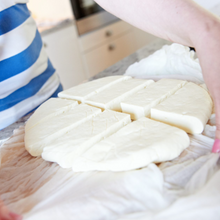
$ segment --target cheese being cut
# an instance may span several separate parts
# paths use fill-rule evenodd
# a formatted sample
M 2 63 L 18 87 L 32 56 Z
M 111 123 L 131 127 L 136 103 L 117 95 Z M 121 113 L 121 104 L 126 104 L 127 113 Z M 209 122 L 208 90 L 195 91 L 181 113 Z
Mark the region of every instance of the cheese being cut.
M 25 129 L 25 146 L 29 153 L 33 156 L 38 156 L 42 154 L 43 149 L 50 141 L 59 139 L 59 138 L 71 129 L 72 129 L 80 124 L 101 113 L 101 110 L 97 108 L 83 104 L 75 106 L 74 106 L 66 111 L 64 112 L 59 112 L 61 113 L 55 116 L 57 117 L 50 117 L 46 120 L 42 121 L 42 122 L 37 124 L 29 130 Z
M 129 79 L 131 80 L 122 81 L 109 87 L 97 94 L 92 96 L 85 101 L 85 103 L 86 103 L 93 106 L 99 107 L 103 109 L 109 109 L 121 112 L 122 111 L 121 106 L 121 102 L 126 98 L 132 95 L 138 91 L 148 86 L 155 82 L 152 80 L 132 79 Z
M 184 85 L 186 84 L 186 81 L 171 79 L 162 79 L 141 90 L 129 97 L 123 101 L 121 103 L 122 112 L 131 114 L 131 119 L 136 120 L 142 117 L 150 117 L 150 109 L 158 104 L 173 94 Z
M 58 94 L 59 97 L 62 98 L 77 100 L 83 103 L 84 101 L 93 95 L 94 95 L 111 86 L 118 83 L 119 82 L 127 80 L 132 78 L 129 76 L 120 76 L 116 75 L 118 76 L 113 76 L 101 78 L 97 80 L 91 81 L 71 88 L 67 90 L 63 91 Z
M 43 103 L 34 113 L 29 119 L 27 122 L 25 127 L 26 131 L 30 129 L 37 124 L 49 119 L 49 118 L 56 117 L 56 115 L 60 114 L 72 108 L 77 105 L 78 105 L 78 102 L 76 101 L 67 100 L 63 99 L 55 98 L 50 98 L 50 99 Z
M 55 139 L 49 142 L 45 148 L 43 149 L 42 158 L 48 161 L 57 162 L 61 167 L 66 168 L 70 168 L 75 159 L 98 142 L 114 133 L 124 126 L 131 122 L 129 114 L 120 113 L 109 110 L 107 110 L 79 125 L 74 128 L 69 130 L 58 139 Z
M 202 133 L 207 122 L 211 115 L 213 103 L 211 98 L 207 91 L 201 87 L 193 83 L 189 82 L 174 94 L 167 99 L 151 109 L 151 118 L 155 120 L 163 122 L 177 127 L 182 129 L 188 133 L 194 134 L 198 134 Z
M 180 155 L 183 150 L 189 146 L 189 137 L 184 131 L 175 127 L 146 118 L 142 118 L 129 124 L 114 134 L 94 145 L 74 161 L 72 168 L 74 172 L 89 171 L 93 171 L 97 170 L 102 171 L 125 171 L 144 167 L 153 162 L 161 162 L 173 159 Z
M 189 139 L 186 132 L 193 133 L 201 133 L 212 112 L 212 100 L 207 91 L 201 87 L 193 83 L 189 83 L 180 80 L 166 79 L 154 83 L 154 80 L 133 79 L 129 77 L 117 76 L 112 77 L 108 77 L 81 85 L 60 93 L 60 97 L 71 98 L 69 99 L 53 98 L 47 101 L 38 108 L 30 119 L 25 127 L 25 146 L 28 152 L 33 156 L 41 156 L 48 161 L 57 162 L 62 168 L 71 168 L 75 171 L 104 170 L 115 171 L 124 171 L 143 167 L 152 162 L 160 162 L 173 159 L 179 155 L 189 144 Z M 131 122 L 130 114 L 134 114 L 134 119 L 140 118 L 137 121 Z M 78 105 L 78 102 L 70 99 L 76 99 L 86 103 Z M 149 115 L 149 109 L 151 109 L 151 119 L 144 117 Z M 129 114 L 117 112 L 122 110 L 129 113 Z M 103 113 L 101 109 L 107 109 Z

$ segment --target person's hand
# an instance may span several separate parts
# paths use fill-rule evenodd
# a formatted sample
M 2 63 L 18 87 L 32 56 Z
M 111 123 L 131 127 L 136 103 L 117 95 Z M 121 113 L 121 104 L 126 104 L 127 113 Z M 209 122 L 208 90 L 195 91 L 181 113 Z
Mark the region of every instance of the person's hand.
M 220 153 L 220 139 L 215 139 L 215 140 L 212 150 L 213 153 Z
M 22 220 L 22 216 L 21 216 L 9 211 L 7 207 L 6 207 L 1 199 L 0 200 L 0 220 Z

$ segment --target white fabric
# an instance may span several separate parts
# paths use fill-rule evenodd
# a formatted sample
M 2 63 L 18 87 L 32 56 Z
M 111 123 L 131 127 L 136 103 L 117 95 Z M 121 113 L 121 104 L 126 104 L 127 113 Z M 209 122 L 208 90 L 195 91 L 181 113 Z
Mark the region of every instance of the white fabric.
M 36 27 L 34 19 L 30 16 L 28 19 L 16 28 L 2 35 L 0 35 L 0 46 L 1 50 L 0 57 L 0 61 L 14 56 L 20 53 L 26 49 L 28 48 L 34 39 L 36 34 L 37 27 Z
M 45 61 L 48 59 L 47 56 L 45 49 L 42 47 L 39 57 L 35 63 L 29 68 L 24 71 L 1 82 L 0 83 L 1 90 L 0 99 L 2 99 L 6 97 L 18 89 L 28 84 L 31 80 L 39 75 L 46 70 L 48 66 L 48 62 Z
M 189 51 L 189 48 L 175 43 L 171 45 L 166 45 L 148 57 L 143 59 L 139 62 L 132 64 L 126 71 L 125 75 L 132 76 L 138 78 L 148 78 L 156 79 L 153 77 L 162 76 L 168 76 L 175 79 L 176 75 L 182 75 L 183 79 L 201 83 L 205 81 L 203 81 L 202 71 L 199 62 L 199 60 L 194 58 L 196 52 L 192 51 Z
M 16 121 L 23 116 L 24 112 L 28 112 L 32 110 L 34 107 L 39 105 L 52 95 L 57 89 L 59 85 L 59 78 L 56 72 L 55 72 L 35 95 L 20 102 L 11 108 L 8 109 L 4 111 L 0 112 L 0 130 Z
M 179 219 L 177 215 L 179 213 L 189 219 L 193 219 L 200 209 L 203 213 L 203 219 L 217 219 L 220 213 L 219 205 L 220 191 L 219 184 L 220 178 L 218 164 L 217 166 L 218 155 L 210 153 L 214 140 L 202 135 L 190 135 L 191 142 L 189 147 L 175 160 L 163 163 L 158 166 L 151 164 L 146 168 L 127 172 L 95 172 L 75 173 L 70 169 L 62 169 L 57 164 L 48 162 L 39 157 L 35 158 L 31 157 L 24 148 L 24 128 L 21 128 L 15 132 L 14 136 L 3 145 L 2 152 L 2 166 L 0 172 L 0 195 L 10 209 L 24 215 L 24 220 L 32 220 L 39 219 L 52 220 L 61 219 L 70 220 L 74 219 L 78 220 L 83 219 L 95 220 L 102 219 L 116 219 L 120 217 L 123 219 L 140 219 L 136 216 L 141 216 L 145 219 Z M 211 215 L 214 210 L 216 216 Z M 192 204 L 193 209 L 190 209 L 190 204 Z M 137 213 L 128 216 L 129 213 Z
M 27 3 L 30 1 L 28 0 L 1 0 L 0 5 L 0 12 L 8 8 L 9 8 L 14 5 L 18 3 L 18 4 L 21 3 Z

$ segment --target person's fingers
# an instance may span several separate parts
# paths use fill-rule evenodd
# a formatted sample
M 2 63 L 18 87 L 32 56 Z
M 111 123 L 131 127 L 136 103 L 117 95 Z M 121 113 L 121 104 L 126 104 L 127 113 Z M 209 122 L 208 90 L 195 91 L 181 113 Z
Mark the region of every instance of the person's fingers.
M 213 153 L 220 153 L 220 139 L 215 139 L 215 140 L 212 150 Z
M 0 220 L 22 220 L 22 216 L 19 215 L 9 211 L 7 207 L 6 207 L 1 199 L 0 200 Z
M 22 220 L 22 216 L 19 215 L 15 213 L 11 212 L 9 214 L 11 218 L 11 220 Z

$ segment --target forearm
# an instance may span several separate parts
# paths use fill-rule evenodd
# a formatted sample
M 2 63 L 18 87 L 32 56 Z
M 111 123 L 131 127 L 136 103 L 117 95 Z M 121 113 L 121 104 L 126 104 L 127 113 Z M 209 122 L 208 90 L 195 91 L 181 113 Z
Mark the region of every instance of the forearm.
M 109 1 L 103 0 L 96 0 L 101 6 L 111 13 L 115 15 L 133 25 L 145 31 L 153 34 L 159 37 L 188 46 L 193 46 L 193 39 L 195 35 L 201 36 L 206 28 L 211 23 L 210 16 L 213 18 L 211 14 L 195 3 L 190 0 L 168 0 L 170 1 L 162 0 L 113 0 Z
M 217 129 L 216 134 L 216 138 L 220 139 L 220 28 L 218 24 L 218 27 L 212 29 L 212 31 L 208 32 L 195 43 L 195 47 L 197 51 L 197 54 L 199 58 L 202 69 L 205 82 L 210 92 L 215 104 L 216 121 Z

